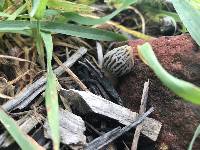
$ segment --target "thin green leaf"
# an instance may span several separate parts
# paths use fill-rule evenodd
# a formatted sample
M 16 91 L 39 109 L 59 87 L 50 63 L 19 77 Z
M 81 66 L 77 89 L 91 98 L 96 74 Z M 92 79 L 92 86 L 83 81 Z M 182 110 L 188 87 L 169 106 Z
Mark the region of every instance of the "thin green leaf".
M 5 0 L 0 0 L 0 11 L 3 11 L 5 6 Z
M 90 5 L 95 3 L 95 0 L 78 0 L 79 3 L 83 4 Z
M 25 3 L 27 7 L 26 8 L 28 9 L 26 9 L 28 13 L 27 15 L 30 17 L 30 13 L 32 10 L 32 0 L 25 0 Z
M 187 0 L 172 0 L 173 5 L 177 12 L 180 17 L 180 18 L 187 29 L 191 35 L 200 47 L 200 36 L 199 32 L 196 31 L 199 31 L 200 23 L 200 11 L 196 9 L 194 9 Z
M 12 15 L 2 12 L 0 12 L 0 16 L 3 17 L 10 17 Z
M 200 134 L 200 123 L 196 130 L 190 143 L 188 150 L 192 150 L 193 145 L 196 139 Z
M 59 15 L 61 14 L 61 11 L 57 10 L 47 9 L 44 13 L 44 17 L 49 17 Z
M 35 26 L 36 24 L 35 22 L 35 25 L 34 26 L 31 22 L 25 21 L 20 21 L 14 20 L 16 21 L 0 21 L 0 32 L 4 32 L 15 33 L 23 34 L 29 36 L 33 35 L 32 34 L 31 27 L 37 27 Z
M 44 150 L 41 146 L 36 143 L 33 139 L 24 133 L 12 118 L 6 114 L 2 108 L 0 108 L 0 120 L 1 122 L 10 134 L 15 140 L 21 148 L 23 150 Z
M 91 7 L 87 5 L 80 4 L 68 1 L 60 0 L 49 0 L 47 4 L 48 7 L 53 9 L 60 10 L 67 12 L 74 12 L 87 14 L 91 14 L 94 9 Z
M 39 61 L 43 69 L 45 69 L 45 64 L 44 55 L 44 51 L 42 39 L 40 32 L 40 22 L 38 19 L 37 24 L 37 28 L 32 30 L 33 35 L 36 45 L 37 50 L 39 57 Z
M 37 10 L 40 5 L 40 0 L 32 0 L 32 9 L 30 13 L 30 15 L 32 18 L 35 14 Z
M 192 6 L 196 9 L 199 9 L 200 11 L 200 0 L 188 0 Z
M 31 30 L 31 28 L 36 28 L 36 22 L 22 21 L 14 20 L 16 21 L 0 21 L 0 32 L 11 32 L 20 31 L 27 30 Z
M 123 4 L 125 0 L 108 0 L 104 1 L 106 2 L 108 6 L 118 8 Z
M 0 0 L 0 7 L 3 8 L 5 1 L 6 0 Z
M 123 36 L 119 34 L 116 34 L 116 33 L 103 30 L 81 26 L 72 24 L 68 24 L 58 23 L 48 22 L 50 23 L 41 23 L 41 29 L 45 31 L 48 31 L 52 33 L 59 33 L 74 36 L 90 39 L 105 41 L 122 41 L 127 39 Z
M 74 36 L 90 39 L 98 40 L 103 41 L 119 41 L 128 40 L 123 36 L 121 35 L 116 33 L 98 29 L 81 26 L 72 24 L 68 24 L 49 22 L 40 22 L 41 26 L 41 30 L 46 31 L 48 31 L 52 33 L 59 33 Z M 19 21 L 15 20 L 17 21 L 1 21 L 0 24 L 0 32 L 15 32 L 26 30 L 30 30 L 34 28 L 36 28 L 37 23 L 35 22 L 23 21 Z
M 41 35 L 43 39 L 45 45 L 47 56 L 47 82 L 45 94 L 45 102 L 47 111 L 47 115 L 50 128 L 51 132 L 51 137 L 53 141 L 53 144 L 54 150 L 59 150 L 60 137 L 59 128 L 59 122 L 58 99 L 58 95 L 57 91 L 58 83 L 55 75 L 53 72 L 51 64 L 53 49 L 53 44 L 51 34 L 47 33 L 41 32 Z
M 39 20 L 40 18 L 41 20 L 44 14 L 45 9 L 46 11 L 46 5 L 48 1 L 49 0 L 33 0 L 32 7 L 32 11 L 31 9 L 30 15 L 31 17 L 35 16 L 34 17 Z
M 139 55 L 144 62 L 151 67 L 151 68 L 158 77 L 163 83 L 166 86 L 175 93 L 179 96 L 188 101 L 196 104 L 200 104 L 200 88 L 190 83 L 183 80 L 181 80 L 175 77 L 170 74 L 161 66 L 156 57 L 150 44 L 148 43 L 146 43 L 138 47 L 138 51 Z
M 9 16 L 7 20 L 15 20 L 19 14 L 21 14 L 24 10 L 25 12 L 26 4 L 24 4 L 18 8 L 13 14 Z
M 101 18 L 97 19 L 96 19 L 89 17 L 85 17 L 78 15 L 80 14 L 72 13 L 65 13 L 64 16 L 69 20 L 82 24 L 87 25 L 91 25 L 102 24 L 108 21 L 118 14 L 122 11 L 126 9 L 128 6 L 137 2 L 137 0 L 125 0 L 121 7 L 116 10 L 110 14 Z
M 30 30 L 15 30 L 13 31 L 4 31 L 7 32 L 12 33 L 16 33 L 28 36 L 32 36 L 32 31 Z

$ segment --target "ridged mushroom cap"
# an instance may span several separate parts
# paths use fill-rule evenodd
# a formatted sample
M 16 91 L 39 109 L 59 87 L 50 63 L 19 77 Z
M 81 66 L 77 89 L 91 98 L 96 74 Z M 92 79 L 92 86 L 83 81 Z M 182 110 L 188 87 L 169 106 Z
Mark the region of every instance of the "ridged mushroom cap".
M 117 48 L 115 48 L 104 55 L 104 61 L 103 65 L 104 69 L 113 75 L 117 77 L 121 76 L 130 72 L 132 69 L 134 65 L 134 62 L 132 50 L 131 46 L 125 45 Z

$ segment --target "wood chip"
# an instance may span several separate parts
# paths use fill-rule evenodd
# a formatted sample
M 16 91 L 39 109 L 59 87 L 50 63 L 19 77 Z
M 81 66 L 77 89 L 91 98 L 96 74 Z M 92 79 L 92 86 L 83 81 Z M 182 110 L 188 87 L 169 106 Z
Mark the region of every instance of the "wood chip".
M 87 114 L 85 113 L 91 112 L 91 111 L 111 118 L 117 120 L 121 123 L 125 125 L 129 125 L 138 117 L 138 113 L 132 111 L 126 108 L 109 101 L 99 96 L 95 95 L 90 92 L 81 91 L 75 90 L 69 90 L 61 89 L 60 92 L 61 95 L 69 98 L 71 104 L 81 112 L 79 113 Z M 144 124 L 142 129 L 141 132 L 148 137 L 154 141 L 156 141 L 160 131 L 162 125 L 161 122 L 154 120 L 156 119 L 151 118 L 147 118 L 144 120 Z
M 61 142 L 70 146 L 71 147 L 75 146 L 82 147 L 86 144 L 86 135 L 85 137 L 84 132 L 86 129 L 85 124 L 81 117 L 77 116 L 70 112 L 62 109 L 61 108 L 59 112 L 60 124 L 60 130 Z M 50 129 L 48 125 L 47 120 L 44 125 L 45 131 L 45 136 L 46 138 L 50 138 Z
M 121 129 L 121 127 L 118 127 L 114 129 L 109 132 L 108 132 L 92 141 L 93 142 L 89 143 L 85 149 L 85 150 L 89 150 L 100 149 L 109 144 L 109 143 L 113 141 L 120 136 L 131 129 L 132 128 L 136 126 L 142 122 L 152 111 L 153 113 L 153 107 L 151 108 L 145 113 L 138 117 L 137 118 L 136 120 L 129 125 L 126 126 Z

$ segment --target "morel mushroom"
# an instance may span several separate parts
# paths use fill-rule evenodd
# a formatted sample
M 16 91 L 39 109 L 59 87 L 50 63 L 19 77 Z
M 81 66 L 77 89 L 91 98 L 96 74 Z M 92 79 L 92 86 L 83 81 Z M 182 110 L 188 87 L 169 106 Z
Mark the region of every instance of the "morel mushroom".
M 166 70 L 170 72 L 171 73 L 177 73 L 181 76 L 177 76 L 179 77 L 187 79 L 192 80 L 200 79 L 199 72 L 200 72 L 199 61 L 200 55 L 198 46 L 195 43 L 192 39 L 188 34 L 182 34 L 184 35 L 174 36 L 169 36 L 157 38 L 152 39 L 148 41 L 152 46 L 155 53 L 160 62 Z M 104 65 L 103 63 L 104 70 L 108 71 L 108 72 L 117 77 L 121 76 L 130 72 L 132 69 L 134 65 L 134 60 L 138 60 L 137 47 L 139 45 L 143 45 L 146 41 L 139 39 L 137 40 L 133 40 L 127 41 L 125 46 L 120 46 L 122 47 L 115 48 L 107 53 L 104 57 Z
M 118 77 L 130 72 L 132 69 L 134 65 L 134 62 L 132 50 L 131 46 L 126 45 L 124 46 L 120 46 L 122 47 L 115 48 L 107 53 L 106 53 L 104 57 L 104 61 L 103 65 L 104 69 L 113 75 L 117 77 Z

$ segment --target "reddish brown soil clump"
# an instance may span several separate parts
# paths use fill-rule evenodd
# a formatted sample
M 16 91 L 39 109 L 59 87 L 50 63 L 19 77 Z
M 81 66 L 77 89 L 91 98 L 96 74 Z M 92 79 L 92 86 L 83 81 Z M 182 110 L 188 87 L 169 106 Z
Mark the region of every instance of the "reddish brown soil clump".
M 157 56 L 160 62 L 164 67 L 165 68 L 172 73 L 177 73 L 182 76 L 183 75 L 187 80 L 191 80 L 195 81 L 199 79 L 200 80 L 200 53 L 197 45 L 196 44 L 189 35 L 181 35 L 179 36 L 165 37 L 161 37 L 157 39 L 153 39 L 149 41 L 153 48 L 153 49 Z M 138 44 L 141 44 L 145 42 L 142 40 L 132 40 L 134 41 L 129 41 L 129 45 L 133 46 L 133 51 L 137 56 L 137 52 L 136 48 Z
M 118 90 L 120 95 L 124 101 L 124 105 L 134 111 L 139 111 L 140 101 L 142 93 L 143 87 L 144 82 L 150 79 L 150 88 L 148 102 L 148 106 L 156 107 L 152 117 L 158 120 L 163 123 L 162 129 L 158 139 L 156 143 L 156 149 L 161 149 L 161 147 L 168 147 L 168 149 L 177 150 L 183 150 L 187 148 L 191 139 L 196 128 L 200 122 L 200 106 L 193 105 L 184 101 L 180 98 L 176 96 L 165 87 L 161 83 L 154 74 L 149 67 L 142 63 L 140 59 L 137 57 L 137 53 L 135 47 L 139 44 L 145 43 L 141 40 L 137 40 L 133 41 L 129 41 L 129 45 L 133 46 L 133 50 L 135 54 L 135 64 L 134 71 L 130 73 L 121 79 L 119 85 Z M 156 39 L 150 41 L 157 56 L 163 67 L 167 69 L 169 72 L 178 77 L 186 80 L 192 82 L 197 85 L 200 85 L 200 50 L 198 50 L 198 47 L 189 35 L 182 35 L 178 36 L 168 37 L 163 37 Z M 200 143 L 198 138 L 194 146 L 194 149 L 200 149 Z

